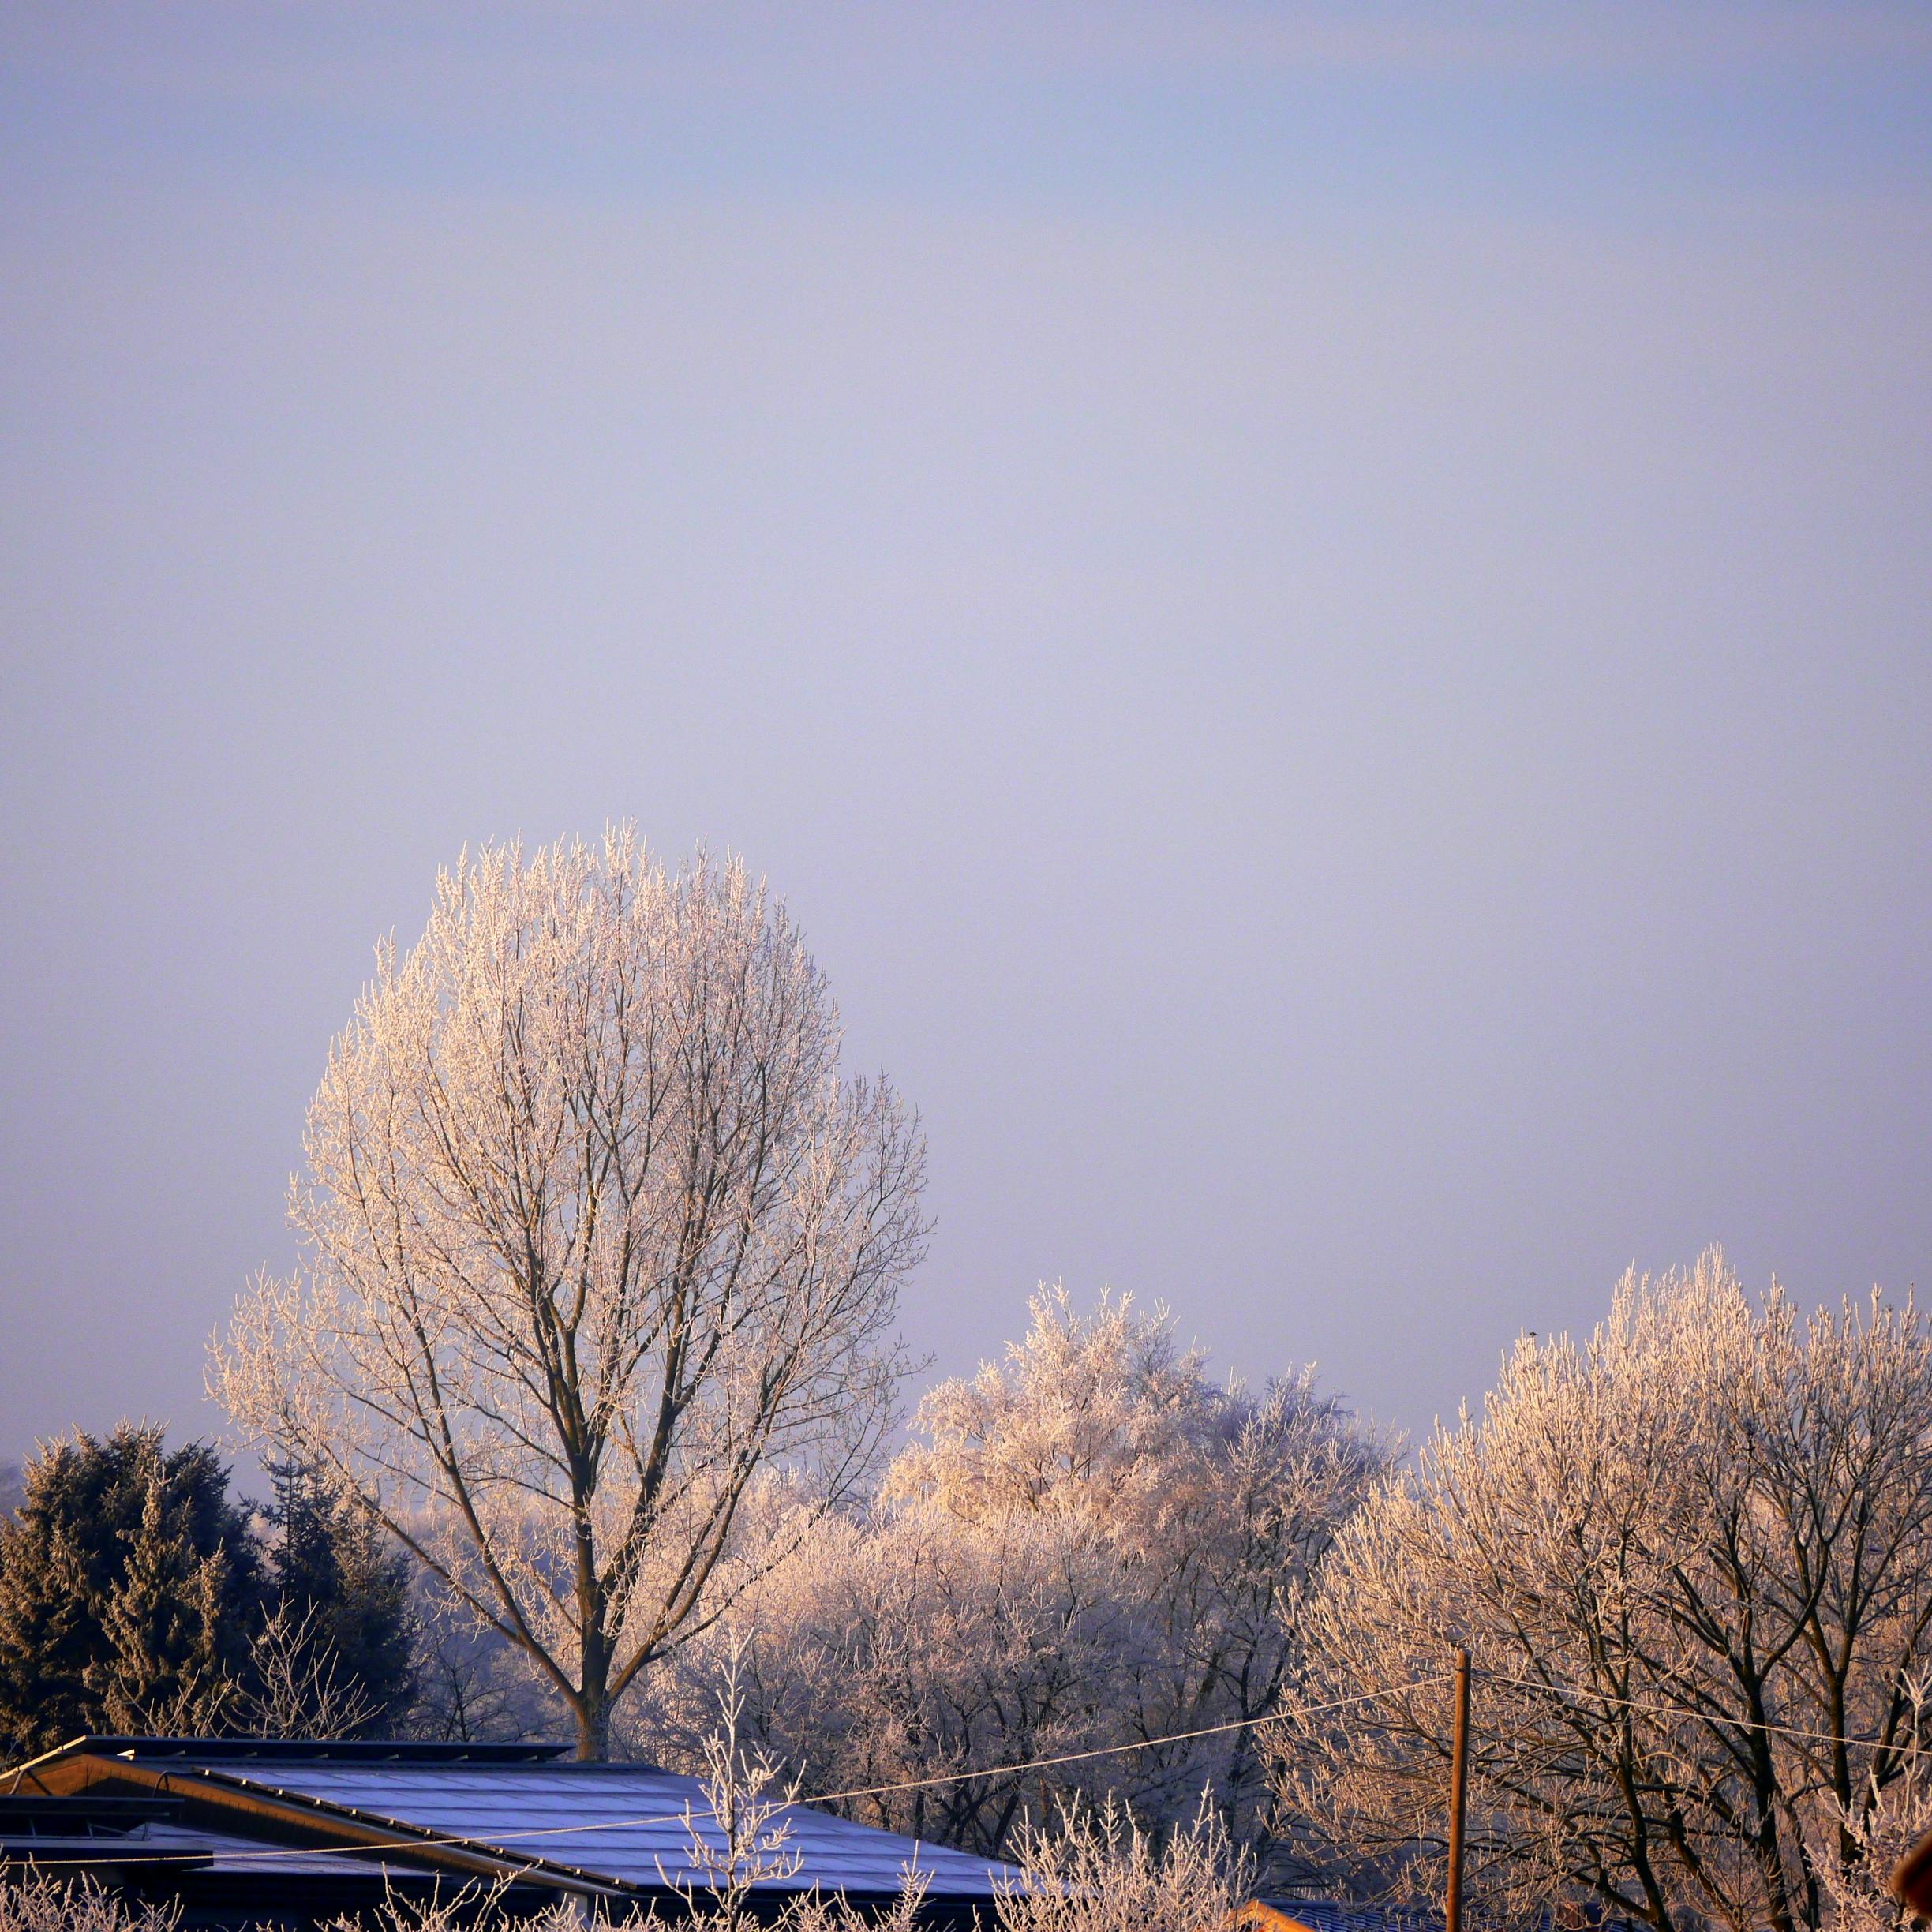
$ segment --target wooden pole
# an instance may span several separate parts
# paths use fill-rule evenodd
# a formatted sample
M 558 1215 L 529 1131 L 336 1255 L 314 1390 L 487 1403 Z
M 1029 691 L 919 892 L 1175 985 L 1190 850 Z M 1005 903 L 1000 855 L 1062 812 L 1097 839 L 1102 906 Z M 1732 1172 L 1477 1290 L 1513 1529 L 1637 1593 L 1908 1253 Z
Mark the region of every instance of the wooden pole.
M 1459 1647 L 1455 1652 L 1455 1704 L 1446 1910 L 1446 1932 L 1461 1932 L 1467 1767 L 1467 1747 L 1470 1687 L 1470 1659 L 1468 1649 Z

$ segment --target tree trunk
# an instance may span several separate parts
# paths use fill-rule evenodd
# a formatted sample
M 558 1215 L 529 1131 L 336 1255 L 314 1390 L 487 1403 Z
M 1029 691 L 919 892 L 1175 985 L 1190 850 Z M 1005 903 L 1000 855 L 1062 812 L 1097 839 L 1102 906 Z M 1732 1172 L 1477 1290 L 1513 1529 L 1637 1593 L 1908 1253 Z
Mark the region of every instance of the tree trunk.
M 571 1705 L 578 1727 L 576 1758 L 580 1762 L 601 1762 L 609 1758 L 611 1702 L 608 1689 L 608 1658 L 601 1643 L 593 1641 L 586 1643 L 582 1668 L 581 1689 Z
M 602 1762 L 609 1758 L 610 1713 L 608 1704 L 600 1701 L 593 1705 L 587 1701 L 578 1703 L 575 1711 L 578 1728 L 576 1759 L 580 1762 Z

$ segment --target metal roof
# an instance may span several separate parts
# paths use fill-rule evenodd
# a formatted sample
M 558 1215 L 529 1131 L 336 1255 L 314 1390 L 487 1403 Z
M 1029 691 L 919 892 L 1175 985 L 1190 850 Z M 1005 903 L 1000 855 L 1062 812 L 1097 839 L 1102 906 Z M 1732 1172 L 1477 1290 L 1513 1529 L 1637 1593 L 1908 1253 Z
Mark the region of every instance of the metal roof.
M 262 1843 L 233 1834 L 159 1821 L 142 1829 L 140 1844 L 155 1856 L 171 1858 L 197 1852 L 207 1854 L 207 1869 L 215 1872 L 260 1878 Z M 320 1848 L 279 1848 L 275 1869 L 277 1875 L 360 1879 L 373 1877 L 390 1881 L 417 1875 L 418 1868 L 403 1862 L 369 1855 L 354 1855 Z
M 66 1749 L 135 1762 L 185 1796 L 198 1783 L 307 1805 L 361 1824 L 459 1840 L 469 1848 L 567 1870 L 593 1881 L 661 1892 L 666 1885 L 708 1888 L 710 1878 L 693 1860 L 692 1832 L 722 1855 L 724 1842 L 698 1780 L 646 1765 L 559 1762 L 564 1747 L 459 1747 L 305 1746 L 293 1741 L 89 1739 Z M 909 1867 L 927 1876 L 929 1900 L 987 1901 L 1020 1877 L 1016 1870 L 796 1804 L 780 1814 L 791 1832 L 785 1851 L 799 1861 L 796 1873 L 759 1881 L 766 1893 L 822 1892 L 878 1896 L 898 1894 Z
M 185 1800 L 178 1795 L 104 1795 L 98 1792 L 61 1798 L 35 1792 L 0 1794 L 0 1866 L 34 1865 L 57 1877 L 75 1872 L 154 1874 L 183 1870 L 260 1875 L 262 1841 L 184 1819 Z M 356 1856 L 323 1848 L 280 1848 L 279 1868 L 291 1875 L 388 1880 L 420 1875 L 419 1866 L 377 1855 Z

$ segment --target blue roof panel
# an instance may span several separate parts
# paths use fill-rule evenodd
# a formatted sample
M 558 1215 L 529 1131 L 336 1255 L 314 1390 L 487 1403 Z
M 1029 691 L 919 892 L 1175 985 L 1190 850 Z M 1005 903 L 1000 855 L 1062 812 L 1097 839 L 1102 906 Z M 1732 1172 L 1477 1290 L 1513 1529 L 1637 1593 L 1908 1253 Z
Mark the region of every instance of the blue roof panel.
M 709 1885 L 709 1877 L 692 1861 L 692 1829 L 721 1856 L 724 1841 L 697 1780 L 646 1766 L 567 1763 L 364 1762 L 288 1758 L 253 1762 L 215 1754 L 177 1758 L 181 1770 L 285 1797 L 312 1801 L 376 1820 L 632 1886 Z M 987 1900 L 1019 1876 L 1012 1868 L 850 1821 L 801 1803 L 781 1814 L 792 1833 L 785 1849 L 800 1861 L 792 1877 L 760 1881 L 762 1889 L 895 1895 L 909 1866 L 927 1876 L 930 1898 Z

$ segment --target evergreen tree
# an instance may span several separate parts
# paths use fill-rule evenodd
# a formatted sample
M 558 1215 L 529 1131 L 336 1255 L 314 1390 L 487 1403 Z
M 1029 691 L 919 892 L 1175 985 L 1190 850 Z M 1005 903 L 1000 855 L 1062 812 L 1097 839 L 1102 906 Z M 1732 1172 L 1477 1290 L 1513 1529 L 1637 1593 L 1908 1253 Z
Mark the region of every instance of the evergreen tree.
M 264 1578 L 245 1514 L 229 1496 L 227 1470 L 209 1446 L 194 1443 L 168 1452 L 159 1428 L 123 1425 L 104 1441 L 80 1433 L 47 1447 L 24 1470 L 25 1496 L 13 1518 L 0 1524 L 0 1740 L 10 1756 L 36 1753 L 82 1733 L 158 1727 L 201 1728 L 219 1723 L 248 1678 L 249 1638 L 263 1616 Z
M 280 1633 L 301 1654 L 280 1666 L 286 1681 L 291 1661 L 301 1682 L 313 1687 L 306 1696 L 297 1693 L 292 1713 L 312 1730 L 351 1710 L 345 1732 L 358 1735 L 384 1735 L 401 1721 L 417 1690 L 416 1638 L 405 1559 L 387 1544 L 379 1527 L 355 1500 L 324 1483 L 313 1468 L 291 1454 L 268 1463 L 275 1492 L 268 1516 L 275 1535 L 271 1548 L 271 1588 Z
M 159 1467 L 150 1474 L 140 1526 L 129 1541 L 126 1567 L 102 1608 L 99 1622 L 108 1652 L 87 1666 L 84 1681 L 98 1694 L 107 1729 L 120 1733 L 198 1735 L 217 1732 L 239 1696 L 238 1668 L 242 1663 L 223 1620 L 230 1559 L 223 1547 L 202 1556 L 184 1533 L 179 1507 L 171 1510 Z

